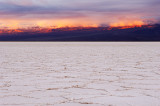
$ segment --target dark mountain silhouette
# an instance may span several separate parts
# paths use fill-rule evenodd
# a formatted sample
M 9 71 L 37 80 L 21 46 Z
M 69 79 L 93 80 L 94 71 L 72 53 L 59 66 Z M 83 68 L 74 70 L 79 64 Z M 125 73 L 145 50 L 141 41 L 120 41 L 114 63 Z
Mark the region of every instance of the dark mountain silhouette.
M 128 28 L 124 29 L 120 28 L 113 28 L 109 30 L 107 29 L 110 29 L 105 27 L 91 28 L 76 28 L 73 30 L 68 29 L 70 28 L 66 28 L 52 29 L 52 31 L 47 33 L 36 33 L 26 32 L 5 34 L 1 34 L 0 37 L 0 41 L 160 41 L 160 25 L 158 24 L 154 25 L 147 25 L 140 27 Z

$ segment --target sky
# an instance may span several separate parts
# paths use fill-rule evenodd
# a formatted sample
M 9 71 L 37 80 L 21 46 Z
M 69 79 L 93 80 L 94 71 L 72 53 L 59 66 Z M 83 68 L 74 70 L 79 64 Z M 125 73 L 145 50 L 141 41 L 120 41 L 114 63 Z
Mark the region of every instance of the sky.
M 11 28 L 24 28 L 36 26 L 43 27 L 58 27 L 71 26 L 69 27 L 76 26 L 85 26 L 83 27 L 90 26 L 96 27 L 99 26 L 104 26 L 108 25 L 117 26 L 122 25 L 120 26 L 130 25 L 155 23 L 159 22 L 160 18 L 160 0 L 0 0 L 0 28 L 6 27 Z

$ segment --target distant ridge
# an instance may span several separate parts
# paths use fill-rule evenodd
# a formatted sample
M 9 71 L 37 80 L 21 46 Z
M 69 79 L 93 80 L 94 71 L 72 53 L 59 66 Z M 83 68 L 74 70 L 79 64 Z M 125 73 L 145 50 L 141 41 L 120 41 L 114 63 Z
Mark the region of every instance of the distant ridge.
M 75 27 L 69 28 L 69 27 L 54 29 L 45 29 L 37 30 L 37 29 L 32 31 L 28 30 L 23 31 L 19 29 L 17 32 L 13 30 L 8 30 L 10 31 L 9 33 L 2 30 L 1 31 L 0 37 L 0 41 L 160 41 L 160 24 L 156 24 L 154 25 L 144 25 L 141 27 Z

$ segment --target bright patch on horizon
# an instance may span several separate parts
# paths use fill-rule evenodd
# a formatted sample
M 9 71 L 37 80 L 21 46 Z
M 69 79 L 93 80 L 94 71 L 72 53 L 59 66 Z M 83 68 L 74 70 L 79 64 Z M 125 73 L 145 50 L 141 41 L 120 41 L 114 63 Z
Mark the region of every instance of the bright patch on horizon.
M 125 21 L 121 21 L 116 23 L 112 23 L 111 22 L 110 27 L 120 27 L 125 29 L 126 28 L 131 28 L 138 27 L 142 27 L 142 25 L 146 24 L 142 21 L 128 21 L 130 22 Z

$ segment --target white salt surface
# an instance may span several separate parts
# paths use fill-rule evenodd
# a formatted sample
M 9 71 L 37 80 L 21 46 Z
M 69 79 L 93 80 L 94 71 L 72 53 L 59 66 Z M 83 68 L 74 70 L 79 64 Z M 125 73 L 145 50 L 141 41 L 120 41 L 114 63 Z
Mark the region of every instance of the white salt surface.
M 143 42 L 139 43 L 127 42 L 123 42 L 94 43 L 80 42 L 82 43 L 69 42 L 71 43 L 57 42 L 53 43 L 49 42 L 48 43 L 40 42 L 32 43 L 34 42 L 23 43 L 25 42 L 1 42 L 0 45 L 0 106 L 69 106 L 160 106 L 160 43 L 151 43 Z

